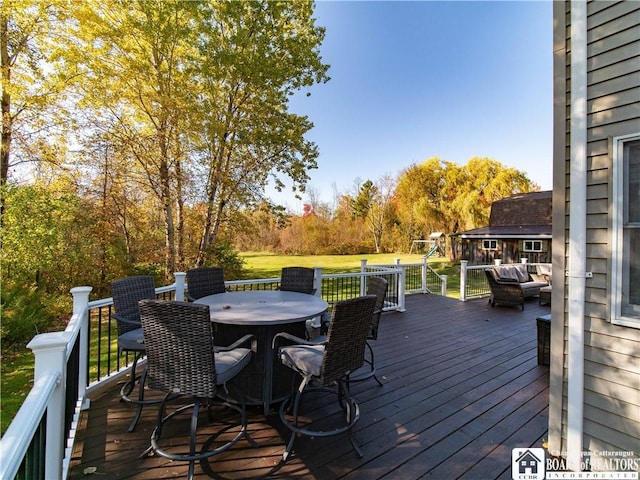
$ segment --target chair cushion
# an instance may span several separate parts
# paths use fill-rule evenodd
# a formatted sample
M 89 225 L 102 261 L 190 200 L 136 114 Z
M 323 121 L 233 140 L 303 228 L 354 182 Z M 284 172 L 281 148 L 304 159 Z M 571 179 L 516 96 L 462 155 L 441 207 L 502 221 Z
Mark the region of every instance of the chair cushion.
M 504 281 L 512 281 L 514 280 L 520 283 L 529 281 L 529 274 L 526 265 L 516 264 L 518 265 L 502 265 L 493 267 L 494 276 L 497 280 Z
M 293 369 L 319 378 L 321 369 L 325 345 L 293 345 L 280 348 L 279 356 L 283 364 Z
M 120 350 L 137 351 L 145 351 L 145 348 L 142 328 L 138 328 L 133 330 L 128 331 L 119 336 L 118 337 L 118 347 Z
M 236 348 L 230 351 L 220 352 L 215 352 L 214 356 L 216 373 L 216 382 L 218 385 L 222 385 L 237 375 L 251 360 L 251 350 L 244 348 Z
M 505 266 L 494 266 L 493 270 L 495 274 L 494 276 L 499 280 L 511 279 L 519 282 L 517 272 L 513 268 Z
M 519 282 L 528 282 L 529 280 L 529 274 L 526 265 L 517 265 L 513 267 L 515 269 L 517 277 Z

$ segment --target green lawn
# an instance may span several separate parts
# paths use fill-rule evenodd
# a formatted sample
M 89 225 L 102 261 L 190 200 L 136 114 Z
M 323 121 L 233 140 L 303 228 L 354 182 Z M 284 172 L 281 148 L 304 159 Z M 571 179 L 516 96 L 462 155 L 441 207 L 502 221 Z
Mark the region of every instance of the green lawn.
M 25 351 L 16 353 L 4 351 L 2 353 L 2 361 L 0 367 L 1 387 L 0 394 L 0 423 L 1 433 L 4 434 L 15 414 L 26 397 L 33 385 L 34 357 L 30 350 L 25 349 Z
M 287 266 L 322 267 L 324 273 L 341 273 L 359 271 L 361 259 L 366 259 L 369 265 L 393 264 L 398 257 L 401 263 L 421 263 L 423 254 L 383 254 L 302 256 L 282 255 L 253 252 L 240 254 L 245 261 L 245 278 L 268 278 L 279 277 L 281 268 Z M 451 263 L 445 258 L 429 258 L 428 263 L 439 275 L 448 274 L 447 285 L 447 296 L 459 299 L 460 267 Z
M 365 258 L 368 264 L 393 264 L 396 258 L 400 259 L 401 263 L 418 263 L 422 261 L 423 254 L 373 254 L 351 255 L 314 255 L 304 256 L 282 255 L 254 252 L 247 252 L 240 255 L 245 261 L 245 278 L 262 278 L 279 277 L 281 268 L 287 266 L 320 267 L 327 273 L 340 273 L 360 270 L 360 261 Z M 447 263 L 446 259 L 430 259 L 429 264 Z

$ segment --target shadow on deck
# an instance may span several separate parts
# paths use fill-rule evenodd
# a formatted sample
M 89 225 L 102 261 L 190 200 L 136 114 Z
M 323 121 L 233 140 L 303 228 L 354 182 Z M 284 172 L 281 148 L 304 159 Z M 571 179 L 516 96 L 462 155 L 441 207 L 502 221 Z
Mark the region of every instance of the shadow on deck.
M 196 467 L 196 478 L 237 479 L 259 478 L 278 479 L 457 479 L 511 479 L 511 450 L 516 447 L 541 447 L 548 429 L 548 367 L 537 364 L 536 317 L 550 313 L 550 306 L 539 306 L 537 299 L 528 300 L 525 309 L 488 306 L 486 298 L 464 302 L 435 295 L 414 295 L 407 297 L 405 313 L 390 312 L 382 316 L 378 341 L 374 344 L 378 374 L 384 383 L 382 388 L 372 380 L 352 385 L 352 390 L 360 405 L 361 417 L 355 429 L 355 436 L 365 453 L 362 460 L 354 453 L 346 437 L 298 439 L 292 456 L 283 467 L 279 463 L 288 435 L 276 415 L 265 417 L 258 408 L 249 409 L 249 431 L 260 447 L 252 448 L 244 439 L 228 451 Z M 134 408 L 118 401 L 118 385 L 92 401 L 90 408 L 82 417 L 70 472 L 69 479 L 89 478 L 83 473 L 89 466 L 98 469 L 91 477 L 103 479 L 153 479 L 186 477 L 187 464 L 158 457 L 137 458 L 148 445 L 155 420 L 156 406 L 146 407 L 134 433 L 126 433 Z M 211 441 L 211 431 L 203 424 L 198 430 L 202 442 Z M 176 433 L 173 442 L 187 444 L 185 437 Z

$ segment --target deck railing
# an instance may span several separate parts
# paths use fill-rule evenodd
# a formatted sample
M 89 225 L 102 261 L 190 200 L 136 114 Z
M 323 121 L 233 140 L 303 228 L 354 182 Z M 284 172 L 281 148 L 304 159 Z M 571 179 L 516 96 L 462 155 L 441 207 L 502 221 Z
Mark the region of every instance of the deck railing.
M 498 259 L 494 264 L 486 265 L 468 265 L 468 261 L 462 259 L 461 263 L 460 286 L 460 300 L 464 301 L 468 299 L 482 297 L 490 295 L 489 285 L 485 275 L 484 270 L 495 265 L 500 265 L 501 263 Z M 522 258 L 520 263 L 526 264 L 529 272 L 535 274 L 537 265 L 543 265 L 538 263 L 529 263 L 526 258 Z
M 71 290 L 73 297 L 73 314 L 65 331 L 36 335 L 27 346 L 35 354 L 34 385 L 16 416 L 0 441 L 0 479 L 22 478 L 27 479 L 51 479 L 66 478 L 77 420 L 85 398 L 88 361 L 88 298 L 92 287 L 78 287 Z
M 113 301 L 109 298 L 88 302 L 91 287 L 77 287 L 70 290 L 73 297 L 73 312 L 70 322 L 64 331 L 36 335 L 27 346 L 35 354 L 34 385 L 0 441 L 0 480 L 21 479 L 67 479 L 68 472 L 80 411 L 89 407 L 88 393 L 106 388 L 126 374 L 132 358 L 117 353 L 117 327 L 111 316 Z M 321 296 L 330 304 L 364 294 L 366 287 L 366 278 L 370 276 L 384 276 L 389 282 L 389 291 L 384 309 L 404 311 L 404 295 L 408 293 L 439 291 L 446 296 L 446 276 L 440 277 L 428 266 L 425 258 L 423 262 L 418 264 L 368 265 L 364 259 L 359 272 L 323 275 L 321 268 L 316 268 L 317 295 Z M 174 284 L 155 289 L 157 298 L 183 300 L 186 288 L 184 273 L 176 273 Z M 229 290 L 275 289 L 279 287 L 280 278 L 226 282 Z

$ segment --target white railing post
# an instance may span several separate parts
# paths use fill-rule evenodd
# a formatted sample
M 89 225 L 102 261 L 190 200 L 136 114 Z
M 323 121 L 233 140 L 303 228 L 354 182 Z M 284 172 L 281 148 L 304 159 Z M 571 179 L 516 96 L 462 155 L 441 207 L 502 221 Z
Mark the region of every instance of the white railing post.
M 520 262 L 523 264 L 527 264 L 528 260 L 528 258 L 524 258 L 524 257 L 520 259 Z
M 421 276 L 421 293 L 426 294 L 428 290 L 427 285 L 428 258 L 425 256 L 422 257 Z
M 89 401 L 86 397 L 86 390 L 88 378 L 88 367 L 89 363 L 88 359 L 89 317 L 89 308 L 88 310 L 89 295 L 92 290 L 90 286 L 73 287 L 70 291 L 73 298 L 73 315 L 78 315 L 80 324 L 79 341 L 78 392 L 78 399 L 82 399 L 82 409 L 85 410 L 89 408 Z
M 400 268 L 400 272 L 398 282 L 398 306 L 397 311 L 402 312 L 406 311 L 405 304 L 406 280 L 406 266 L 400 266 L 400 259 L 396 259 L 396 268 Z
M 366 280 L 365 275 L 361 275 L 360 278 L 360 295 L 362 296 L 366 294 Z M 362 274 L 366 273 L 367 269 L 367 260 L 365 259 L 361 259 L 361 272 Z
M 501 265 L 502 261 L 501 259 L 494 259 L 494 265 L 499 266 L 497 265 Z
M 460 299 L 465 302 L 466 298 L 466 292 L 467 276 L 467 272 L 468 260 L 461 260 L 460 286 Z
M 314 271 L 314 275 L 313 284 L 315 292 L 314 295 L 321 298 L 322 296 L 322 267 L 313 267 Z M 317 329 L 322 327 L 322 316 L 317 316 L 308 321 L 308 324 Z
M 447 295 L 447 281 L 448 275 L 441 275 L 440 277 L 442 282 L 441 283 L 441 295 L 446 297 Z
M 63 331 L 36 335 L 26 346 L 34 352 L 35 360 L 34 381 L 44 375 L 53 374 L 58 375 L 59 380 L 47 407 L 46 436 L 45 478 L 57 479 L 62 477 L 62 469 L 65 443 L 64 438 L 66 368 L 66 352 L 68 337 Z
M 319 297 L 323 296 L 322 295 L 322 267 L 316 267 L 318 266 L 314 267 L 314 279 L 313 284 L 315 291 L 315 295 Z
M 175 284 L 176 289 L 175 290 L 175 301 L 184 301 L 185 285 L 186 272 L 174 272 Z

